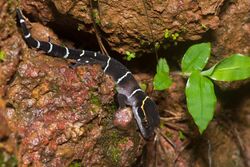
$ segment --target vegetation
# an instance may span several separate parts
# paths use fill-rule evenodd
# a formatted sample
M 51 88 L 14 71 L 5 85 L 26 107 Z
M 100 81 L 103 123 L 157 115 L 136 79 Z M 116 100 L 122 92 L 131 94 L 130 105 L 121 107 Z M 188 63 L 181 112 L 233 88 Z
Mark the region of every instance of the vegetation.
M 148 86 L 144 83 L 139 83 L 140 88 L 144 91 L 146 91 L 147 87 Z
M 154 89 L 157 90 L 162 90 L 166 89 L 170 86 L 172 82 L 169 76 L 169 68 L 167 63 L 165 59 L 161 58 L 162 59 L 159 59 L 157 66 L 156 72 L 157 72 L 155 76 L 154 77 L 153 86 L 154 84 Z
M 206 65 L 210 56 L 211 50 L 211 43 L 201 43 L 191 46 L 186 52 L 182 60 L 181 65 L 182 75 L 188 77 L 188 82 L 187 80 L 185 91 L 188 110 L 194 120 L 195 124 L 198 126 L 200 133 L 203 133 L 214 116 L 214 112 L 217 100 L 214 90 L 214 83 L 210 80 L 223 81 L 231 81 L 242 80 L 246 79 L 250 77 L 250 57 L 239 54 L 234 54 L 216 64 L 208 70 L 202 71 Z M 156 74 L 154 78 L 154 90 L 163 90 L 167 88 L 171 85 L 171 80 L 169 76 L 169 68 L 165 59 L 160 59 L 157 66 Z
M 3 167 L 17 167 L 17 160 L 15 156 L 11 155 L 10 155 L 4 151 L 2 150 L 1 149 L 0 156 L 0 166 Z
M 100 20 L 98 11 L 95 9 L 94 11 L 93 9 L 92 16 L 96 24 L 100 26 L 101 22 Z
M 164 33 L 164 38 L 171 41 L 174 41 L 174 45 L 177 45 L 177 40 L 176 42 L 177 38 L 181 35 L 180 34 L 176 32 L 174 33 L 170 31 L 167 29 L 166 29 Z
M 126 54 L 123 58 L 128 61 L 129 61 L 135 58 L 136 56 L 137 55 L 133 52 L 126 51 Z
M 68 166 L 71 167 L 82 167 L 81 162 L 75 161 L 74 161 Z
M 4 61 L 5 57 L 5 53 L 2 51 L 0 51 L 0 61 Z

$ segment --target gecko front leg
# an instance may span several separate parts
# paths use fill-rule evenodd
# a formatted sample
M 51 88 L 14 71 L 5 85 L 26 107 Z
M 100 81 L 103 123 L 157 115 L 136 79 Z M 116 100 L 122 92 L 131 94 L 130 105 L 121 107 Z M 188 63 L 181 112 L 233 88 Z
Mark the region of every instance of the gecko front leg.
M 125 95 L 118 93 L 117 96 L 117 100 L 119 107 L 119 109 L 122 109 L 126 107 L 127 103 L 127 97 Z

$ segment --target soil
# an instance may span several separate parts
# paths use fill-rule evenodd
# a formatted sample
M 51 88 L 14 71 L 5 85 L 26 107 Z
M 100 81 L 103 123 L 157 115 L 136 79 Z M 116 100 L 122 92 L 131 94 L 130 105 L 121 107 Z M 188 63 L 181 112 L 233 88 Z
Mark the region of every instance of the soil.
M 0 163 L 9 166 L 126 166 L 176 166 L 180 167 L 189 166 L 201 167 L 212 166 L 218 166 L 237 167 L 250 166 L 250 116 L 250 84 L 249 80 L 230 83 L 216 83 L 217 104 L 215 117 L 204 134 L 200 135 L 191 117 L 187 112 L 185 97 L 185 87 L 186 79 L 174 72 L 170 74 L 174 82 L 167 91 L 153 91 L 153 75 L 155 71 L 155 44 L 159 46 L 157 55 L 166 56 L 170 67 L 177 70 L 180 68 L 180 58 L 189 45 L 202 41 L 210 41 L 213 46 L 213 53 L 208 67 L 233 53 L 241 53 L 250 56 L 250 0 L 226 1 L 222 0 L 200 1 L 175 1 L 171 0 L 163 1 L 86 1 L 71 0 L 63 1 L 55 0 L 45 1 L 41 0 L 35 1 L 31 0 L 7 1 L 0 0 L 0 51 L 4 52 L 4 58 L 0 62 L 0 150 Z M 27 24 L 34 38 L 55 43 L 73 48 L 83 48 L 89 50 L 101 50 L 105 47 L 110 55 L 120 60 L 131 69 L 139 83 L 145 87 L 147 94 L 155 100 L 162 119 L 154 141 L 145 141 L 139 133 L 130 108 L 118 109 L 115 102 L 115 82 L 109 77 L 104 75 L 99 65 L 83 65 L 73 69 L 70 65 L 72 61 L 48 56 L 44 53 L 28 47 L 24 41 L 15 19 L 15 11 L 17 7 L 21 8 L 26 17 Z M 127 63 L 121 58 L 128 51 L 136 54 L 136 58 Z

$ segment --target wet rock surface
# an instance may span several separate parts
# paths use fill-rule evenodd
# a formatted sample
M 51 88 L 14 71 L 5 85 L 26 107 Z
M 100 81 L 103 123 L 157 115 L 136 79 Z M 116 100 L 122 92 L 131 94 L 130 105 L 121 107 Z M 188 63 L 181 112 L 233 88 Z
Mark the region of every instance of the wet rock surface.
M 14 135 L 14 140 L 18 145 L 13 144 L 14 148 L 8 150 L 11 152 L 15 151 L 18 163 L 18 166 L 68 166 L 75 163 L 90 166 L 130 166 L 141 153 L 144 142 L 137 131 L 134 120 L 130 119 L 131 124 L 129 131 L 116 129 L 113 124 L 114 114 L 116 110 L 116 106 L 114 102 L 114 83 L 110 77 L 104 75 L 99 65 L 89 66 L 80 66 L 76 68 L 69 68 L 70 63 L 64 60 L 47 56 L 41 52 L 28 48 L 16 27 L 13 31 L 7 31 L 9 38 L 4 39 L 1 43 L 1 50 L 3 50 L 6 56 L 1 63 L 1 118 L 3 120 L 0 128 L 2 137 L 6 136 L 7 141 L 10 139 L 9 134 Z M 32 28 L 31 32 L 34 37 L 46 41 L 50 37 L 51 41 L 55 43 L 62 44 L 52 31 L 42 25 L 36 24 L 28 24 Z M 8 16 L 10 20 L 4 20 L 15 23 L 14 17 Z M 5 10 L 9 9 L 7 5 Z
M 231 2 L 232 3 L 228 2 L 225 4 L 226 9 L 220 16 L 220 26 L 215 30 L 213 35 L 214 35 L 216 42 L 214 48 L 214 53 L 215 55 L 220 57 L 221 59 L 221 56 L 225 57 L 230 54 L 235 53 L 240 53 L 248 55 L 250 54 L 250 47 L 249 43 L 250 33 L 250 25 L 249 21 L 250 17 L 250 1 L 246 0 L 237 0 L 239 1 Z
M 57 166 L 63 164 L 67 167 L 73 160 L 78 160 L 84 164 L 92 166 L 100 166 L 119 163 L 123 166 L 128 166 L 127 159 L 122 163 L 120 159 L 121 153 L 125 154 L 135 149 L 138 145 L 139 135 L 123 137 L 122 133 L 114 129 L 108 130 L 108 128 L 112 128 L 112 123 L 114 111 L 113 104 L 113 100 L 114 92 L 112 91 L 105 95 L 99 92 L 99 87 L 110 87 L 110 78 L 103 76 L 99 66 L 86 66 L 75 69 L 70 69 L 65 61 L 52 58 L 39 54 L 35 51 L 31 51 L 32 57 L 21 62 L 18 67 L 16 76 L 14 80 L 9 86 L 6 97 L 9 106 L 4 113 L 4 115 L 8 122 L 8 126 L 17 133 L 19 139 L 18 162 L 23 165 L 44 166 Z M 103 102 L 99 96 L 104 96 L 106 100 Z M 131 163 L 135 159 L 136 155 L 132 155 Z M 112 134 L 114 138 L 104 138 Z M 123 151 L 124 147 L 129 147 Z M 114 148 L 117 152 L 112 152 Z M 122 155 L 124 159 L 127 155 Z
M 164 38 L 164 34 L 166 30 L 172 34 L 176 33 L 179 37 L 174 40 L 179 41 L 196 40 L 201 39 L 204 33 L 211 29 L 217 29 L 219 22 L 218 14 L 224 1 L 222 0 L 217 0 L 207 3 L 200 1 L 149 1 L 151 2 L 133 0 L 125 1 L 95 1 L 92 5 L 87 1 L 60 1 L 56 0 L 48 1 L 28 1 L 22 0 L 21 3 L 27 13 L 35 15 L 43 22 L 50 22 L 57 18 L 52 9 L 56 9 L 61 14 L 65 17 L 70 17 L 78 23 L 80 29 L 84 31 L 93 32 L 93 23 L 92 14 L 94 17 L 94 21 L 103 33 L 105 39 L 112 48 L 114 50 L 120 53 L 125 54 L 126 51 L 139 52 L 137 51 L 149 52 L 155 41 L 161 42 Z M 62 22 L 57 24 L 62 25 L 66 23 L 62 20 Z M 49 9 L 48 6 L 54 6 Z
M 59 1 L 55 0 L 47 1 L 29 1 L 21 0 L 19 4 L 15 1 L 0 1 L 0 48 L 5 54 L 4 59 L 0 61 L 0 149 L 16 157 L 18 166 L 68 166 L 72 165 L 95 166 L 211 166 L 249 166 L 249 151 L 250 147 L 249 138 L 249 81 L 240 82 L 235 84 L 224 84 L 218 92 L 218 104 L 215 118 L 201 137 L 187 112 L 184 93 L 185 79 L 173 73 L 173 84 L 167 91 L 159 92 L 153 90 L 151 74 L 141 72 L 140 66 L 132 68 L 139 73 L 135 77 L 142 84 L 146 85 L 146 92 L 156 101 L 162 120 L 155 139 L 147 142 L 147 146 L 143 148 L 146 142 L 141 138 L 131 114 L 130 108 L 116 112 L 116 108 L 114 103 L 115 85 L 110 77 L 103 75 L 101 68 L 97 65 L 91 66 L 80 66 L 73 69 L 69 67 L 70 61 L 49 57 L 41 52 L 28 48 L 16 26 L 15 15 L 16 6 L 22 7 L 26 16 L 33 22 L 28 22 L 28 27 L 35 38 L 46 41 L 50 38 L 51 42 L 72 47 L 93 43 L 94 35 L 89 38 L 88 34 L 79 44 L 75 38 L 67 38 L 67 34 L 74 36 L 81 34 L 94 33 L 93 22 L 91 14 L 95 15 L 94 20 L 111 49 L 120 53 L 127 51 L 138 52 L 150 52 L 154 41 L 159 41 L 162 45 L 166 29 L 171 33 L 179 35 L 176 39 L 170 38 L 166 41 L 174 42 L 196 40 L 200 39 L 209 32 L 213 35 L 214 55 L 210 63 L 212 64 L 232 53 L 239 52 L 249 55 L 249 1 L 241 0 L 226 2 L 222 0 L 204 1 L 152 1 L 143 3 L 143 1 L 99 1 L 90 8 L 89 1 Z M 52 31 L 51 26 L 56 33 L 59 26 L 66 33 L 59 37 Z M 78 36 L 79 39 L 86 36 Z M 64 36 L 68 40 L 62 40 Z

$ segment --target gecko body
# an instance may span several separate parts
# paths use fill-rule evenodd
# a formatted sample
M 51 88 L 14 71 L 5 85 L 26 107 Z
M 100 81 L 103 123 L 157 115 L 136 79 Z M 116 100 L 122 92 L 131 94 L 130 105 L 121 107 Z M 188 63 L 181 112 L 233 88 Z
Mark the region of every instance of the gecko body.
M 153 100 L 151 100 L 139 86 L 137 82 L 130 71 L 122 64 L 118 61 L 114 59 L 109 56 L 103 55 L 98 52 L 95 52 L 86 50 L 72 49 L 54 44 L 50 42 L 42 41 L 33 38 L 28 29 L 25 23 L 25 20 L 22 13 L 20 9 L 17 9 L 17 19 L 20 24 L 24 39 L 28 45 L 33 48 L 47 52 L 51 56 L 63 58 L 68 59 L 74 59 L 77 65 L 88 64 L 100 64 L 105 74 L 110 75 L 116 83 L 116 87 L 118 94 L 118 102 L 120 107 L 124 107 L 127 105 L 132 107 L 133 114 L 142 135 L 146 139 L 151 138 L 154 134 L 154 130 L 159 124 L 159 114 L 156 109 L 156 105 Z

